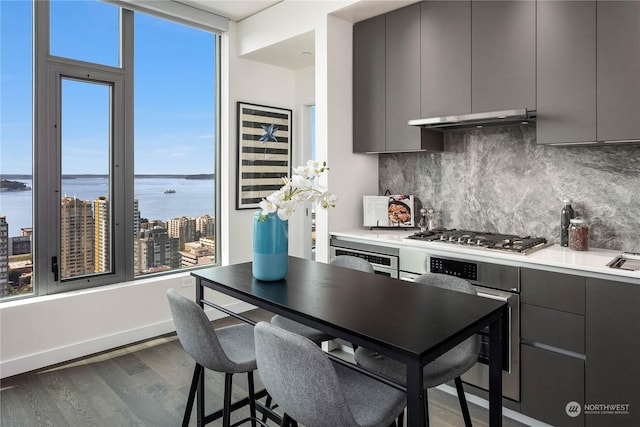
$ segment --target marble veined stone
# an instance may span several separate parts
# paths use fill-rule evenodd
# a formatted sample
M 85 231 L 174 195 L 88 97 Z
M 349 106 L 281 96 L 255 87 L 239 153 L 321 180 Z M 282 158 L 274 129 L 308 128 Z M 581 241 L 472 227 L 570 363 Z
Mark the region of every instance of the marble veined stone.
M 564 198 L 570 198 L 577 215 L 587 219 L 590 227 L 590 247 L 640 252 L 640 146 L 629 145 L 573 147 L 537 145 L 535 138 L 535 125 L 451 131 L 445 133 L 445 152 L 436 154 L 420 153 L 379 154 L 379 195 L 388 190 L 393 194 L 412 194 L 416 196 L 418 207 L 431 207 L 440 212 L 441 227 L 545 237 L 552 242 L 559 243 L 560 215 Z

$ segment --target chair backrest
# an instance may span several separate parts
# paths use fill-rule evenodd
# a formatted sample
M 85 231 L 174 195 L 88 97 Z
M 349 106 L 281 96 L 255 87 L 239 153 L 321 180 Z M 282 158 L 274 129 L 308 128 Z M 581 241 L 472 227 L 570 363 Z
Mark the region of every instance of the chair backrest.
M 466 280 L 458 277 L 435 273 L 425 273 L 415 278 L 415 283 L 425 284 L 441 288 L 477 295 L 476 289 Z
M 424 273 L 416 278 L 414 282 L 451 290 L 457 291 L 470 294 L 477 295 L 476 289 L 466 280 L 458 277 L 435 273 Z M 480 337 L 476 334 L 461 342 L 456 348 L 461 351 L 476 357 L 480 349 Z
M 179 294 L 173 289 L 168 289 L 167 295 L 179 340 L 185 351 L 199 364 L 209 369 L 220 372 L 232 372 L 236 364 L 229 360 L 222 347 L 214 329 L 202 308 L 193 301 Z
M 333 258 L 328 264 L 344 267 L 365 272 L 374 273 L 374 270 L 371 264 L 366 260 L 355 256 L 347 255 L 340 255 Z
M 267 390 L 282 410 L 298 422 L 308 427 L 357 426 L 341 387 L 334 367 L 322 350 L 308 339 L 277 327 L 267 322 L 259 322 L 254 329 L 256 348 L 256 358 L 259 374 Z

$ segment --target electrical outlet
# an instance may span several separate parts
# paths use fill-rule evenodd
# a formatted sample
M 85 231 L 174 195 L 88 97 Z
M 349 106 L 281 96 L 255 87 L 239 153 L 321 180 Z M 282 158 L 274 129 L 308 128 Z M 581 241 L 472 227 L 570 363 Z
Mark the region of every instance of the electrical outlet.
M 195 283 L 195 281 L 193 277 L 182 278 L 182 284 L 181 284 L 183 288 L 189 287 L 194 285 Z

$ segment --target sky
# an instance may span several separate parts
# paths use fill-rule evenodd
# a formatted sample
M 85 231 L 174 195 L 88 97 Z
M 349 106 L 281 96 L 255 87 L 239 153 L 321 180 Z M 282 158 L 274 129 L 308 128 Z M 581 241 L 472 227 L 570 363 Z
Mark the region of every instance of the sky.
M 134 145 L 136 174 L 189 174 L 210 173 L 214 171 L 215 46 L 213 34 L 137 13 L 135 17 Z M 0 174 L 31 174 L 31 27 L 31 7 L 28 1 L 0 0 Z M 63 173 L 73 174 L 90 173 L 107 173 L 108 160 L 108 90 L 98 85 L 65 80 L 63 84 L 62 119 Z M 77 1 L 53 1 L 51 5 L 51 54 L 114 66 L 118 66 L 118 15 L 116 6 L 90 0 Z

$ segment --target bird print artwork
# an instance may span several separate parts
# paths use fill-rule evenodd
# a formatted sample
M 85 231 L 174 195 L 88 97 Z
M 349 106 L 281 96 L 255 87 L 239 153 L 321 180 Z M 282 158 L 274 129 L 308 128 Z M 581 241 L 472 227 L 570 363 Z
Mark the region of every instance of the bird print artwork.
M 277 142 L 277 137 L 276 139 L 275 133 L 280 129 L 273 123 L 268 125 L 266 124 L 261 125 L 261 126 L 265 132 L 265 133 L 258 139 L 264 143 L 271 141 Z

